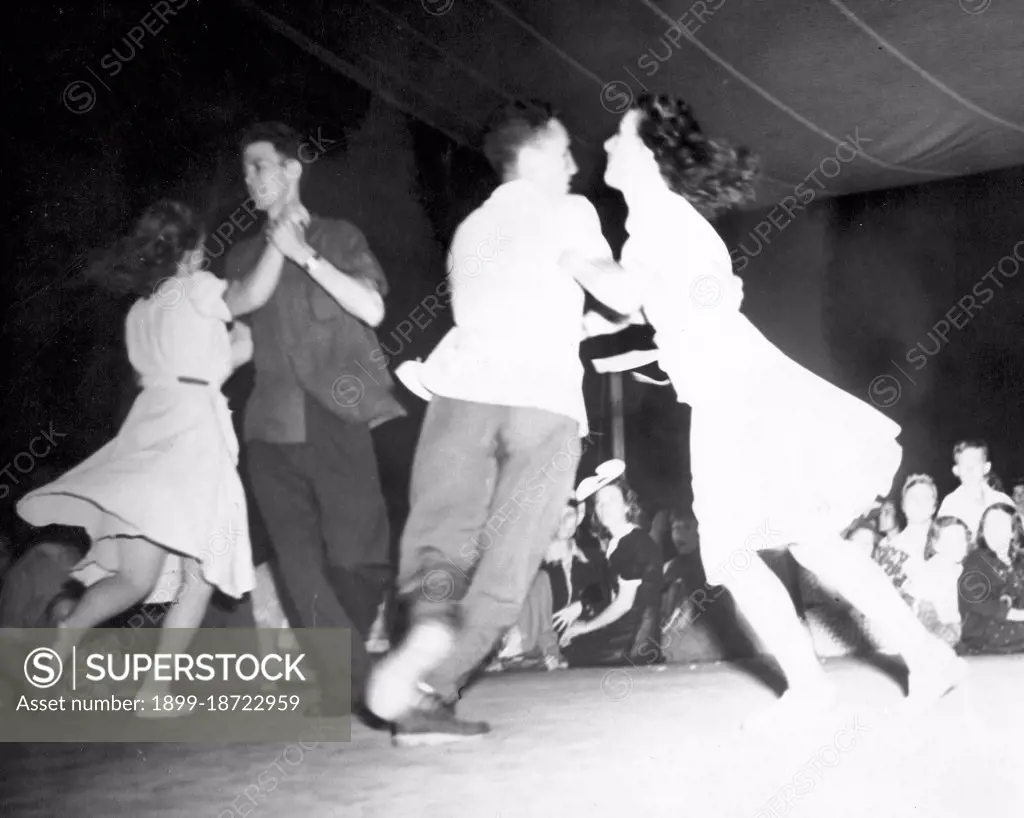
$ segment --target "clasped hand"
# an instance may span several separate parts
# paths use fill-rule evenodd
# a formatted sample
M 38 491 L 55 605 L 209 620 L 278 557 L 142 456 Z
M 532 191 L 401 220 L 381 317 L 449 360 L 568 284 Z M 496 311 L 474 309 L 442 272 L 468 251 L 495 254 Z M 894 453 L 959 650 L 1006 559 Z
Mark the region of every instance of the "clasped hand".
M 268 232 L 270 240 L 274 245 L 284 256 L 297 263 L 304 263 L 310 254 L 310 250 L 305 240 L 305 225 L 301 214 L 291 213 L 281 218 L 271 225 Z

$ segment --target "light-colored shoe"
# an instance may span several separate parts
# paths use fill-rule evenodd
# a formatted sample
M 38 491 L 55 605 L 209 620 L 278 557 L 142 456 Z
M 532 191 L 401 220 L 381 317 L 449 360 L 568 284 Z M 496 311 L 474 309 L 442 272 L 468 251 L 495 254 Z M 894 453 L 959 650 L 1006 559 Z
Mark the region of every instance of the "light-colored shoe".
M 498 655 L 498 659 L 505 660 L 513 659 L 523 654 L 523 638 L 522 633 L 517 626 L 513 626 L 506 634 L 503 641 L 503 645 Z
M 565 659 L 558 655 L 549 655 L 544 655 L 544 665 L 547 671 L 553 671 L 567 669 L 568 667 L 568 663 Z
M 440 665 L 452 650 L 455 640 L 455 631 L 449 623 L 439 619 L 428 619 L 414 625 L 404 641 L 373 669 L 366 689 L 366 706 L 375 715 L 387 722 L 395 722 L 409 714 L 420 705 L 423 695 L 420 684 L 426 676 Z

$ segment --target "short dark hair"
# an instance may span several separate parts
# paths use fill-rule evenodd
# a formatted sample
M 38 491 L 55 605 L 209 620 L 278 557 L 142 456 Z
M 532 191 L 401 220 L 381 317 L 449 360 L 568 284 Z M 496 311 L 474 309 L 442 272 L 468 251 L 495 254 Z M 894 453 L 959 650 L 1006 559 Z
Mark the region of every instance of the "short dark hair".
M 239 138 L 239 150 L 242 154 L 250 145 L 261 142 L 267 142 L 273 145 L 276 151 L 288 159 L 299 159 L 299 151 L 303 141 L 301 134 L 293 128 L 281 122 L 268 121 L 256 123 L 246 128 Z
M 525 102 L 514 102 L 506 104 L 492 113 L 485 124 L 482 144 L 484 155 L 496 173 L 503 177 L 514 164 L 522 147 L 531 141 L 558 117 L 557 112 L 548 104 L 538 100 L 532 100 Z
M 958 442 L 955 446 L 953 452 L 953 459 L 955 463 L 962 452 L 971 449 L 980 449 L 983 453 L 986 460 L 989 460 L 989 451 L 987 443 L 983 440 L 979 439 L 966 439 Z

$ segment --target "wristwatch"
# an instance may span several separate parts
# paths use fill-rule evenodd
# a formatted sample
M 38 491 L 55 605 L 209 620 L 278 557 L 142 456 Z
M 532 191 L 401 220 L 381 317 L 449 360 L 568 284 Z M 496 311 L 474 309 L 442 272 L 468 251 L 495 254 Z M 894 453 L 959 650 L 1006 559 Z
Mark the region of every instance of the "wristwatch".
M 307 273 L 312 273 L 315 266 L 322 260 L 322 256 L 314 250 L 312 256 L 302 265 Z

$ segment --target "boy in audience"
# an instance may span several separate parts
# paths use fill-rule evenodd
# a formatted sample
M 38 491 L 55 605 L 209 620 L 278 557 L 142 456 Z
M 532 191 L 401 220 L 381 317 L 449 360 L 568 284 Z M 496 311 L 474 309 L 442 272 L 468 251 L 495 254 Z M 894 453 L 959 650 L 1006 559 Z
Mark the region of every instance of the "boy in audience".
M 950 516 L 957 517 L 967 525 L 972 533 L 976 537 L 983 513 L 991 505 L 1002 503 L 1013 505 L 1013 500 L 1008 495 L 991 487 L 987 481 L 991 468 L 987 443 L 979 440 L 960 441 L 953 450 L 954 464 L 952 471 L 960 481 L 960 486 L 944 498 L 938 512 L 939 517 Z

